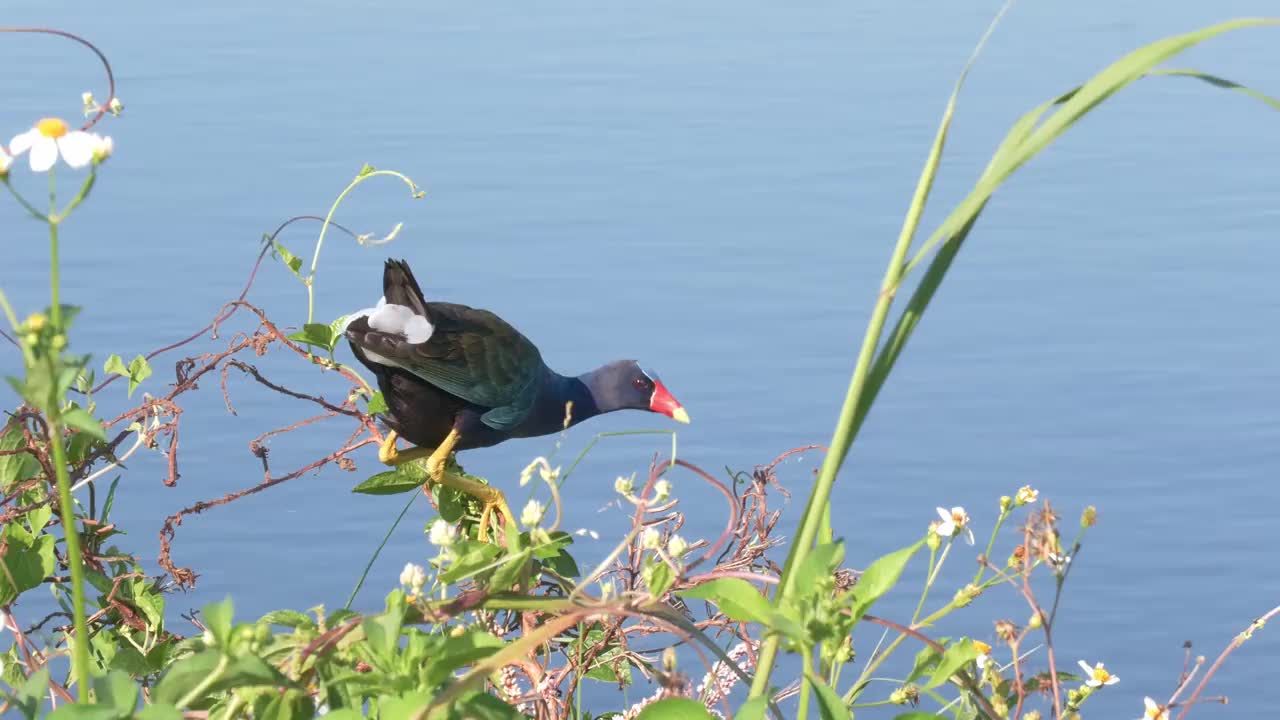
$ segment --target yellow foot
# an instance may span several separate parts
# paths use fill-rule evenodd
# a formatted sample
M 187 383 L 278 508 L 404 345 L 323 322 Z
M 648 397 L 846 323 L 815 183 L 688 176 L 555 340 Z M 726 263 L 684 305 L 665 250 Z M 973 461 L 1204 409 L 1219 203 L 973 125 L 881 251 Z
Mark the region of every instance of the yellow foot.
M 397 465 L 395 461 L 398 456 L 398 452 L 396 448 L 397 433 L 392 429 L 378 448 L 378 458 L 379 462 L 389 465 Z
M 480 519 L 477 537 L 482 542 L 487 541 L 491 517 L 496 517 L 494 524 L 500 528 L 505 527 L 505 518 L 514 519 L 503 494 L 500 490 L 468 477 L 452 469 L 447 467 L 447 460 L 433 456 L 427 460 L 427 472 L 431 482 L 450 488 L 474 498 L 481 503 Z
M 400 453 L 396 448 L 397 435 L 396 431 L 390 431 L 378 449 L 378 460 L 384 464 L 394 466 L 398 466 L 423 457 L 434 457 L 437 451 L 430 449 L 418 447 L 414 447 Z

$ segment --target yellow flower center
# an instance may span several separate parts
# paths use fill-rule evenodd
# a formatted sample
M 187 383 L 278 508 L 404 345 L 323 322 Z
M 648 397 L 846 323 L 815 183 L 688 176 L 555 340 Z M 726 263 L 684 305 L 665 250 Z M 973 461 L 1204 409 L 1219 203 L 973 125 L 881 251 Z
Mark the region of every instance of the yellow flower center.
M 974 640 L 973 644 L 980 654 L 985 655 L 989 654 L 991 650 L 991 646 L 985 642 Z
M 69 129 L 67 123 L 59 118 L 43 118 L 36 123 L 35 127 L 43 136 L 55 139 L 66 135 Z
M 1093 679 L 1101 683 L 1105 683 L 1111 678 L 1111 674 L 1101 666 L 1097 666 L 1093 671 Z
M 952 512 L 952 520 L 954 524 L 958 527 L 963 527 L 967 523 L 967 519 L 963 513 L 957 512 Z

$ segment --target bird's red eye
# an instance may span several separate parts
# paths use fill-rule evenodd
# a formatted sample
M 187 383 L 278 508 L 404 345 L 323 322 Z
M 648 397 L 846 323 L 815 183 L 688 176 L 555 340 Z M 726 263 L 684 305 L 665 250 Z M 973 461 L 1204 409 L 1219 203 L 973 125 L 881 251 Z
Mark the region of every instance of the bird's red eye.
M 633 380 L 633 386 L 638 390 L 644 391 L 649 388 L 649 384 L 646 378 L 642 377 L 638 377 Z

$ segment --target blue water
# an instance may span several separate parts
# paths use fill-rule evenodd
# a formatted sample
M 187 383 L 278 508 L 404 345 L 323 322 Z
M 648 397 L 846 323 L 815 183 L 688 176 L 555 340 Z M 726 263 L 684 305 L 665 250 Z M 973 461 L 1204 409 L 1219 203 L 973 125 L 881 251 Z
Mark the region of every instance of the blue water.
M 408 257 L 432 296 L 494 309 L 534 338 L 553 367 L 573 373 L 628 355 L 656 369 L 695 419 L 679 433 L 679 454 L 709 468 L 749 468 L 792 446 L 827 441 L 885 261 L 954 76 L 996 8 L 995 3 L 655 3 L 474 6 L 441 3 L 130 5 L 10 2 L 5 23 L 61 26 L 90 36 L 113 60 L 126 115 L 105 125 L 118 146 L 89 202 L 64 228 L 66 298 L 85 307 L 74 348 L 130 356 L 192 332 L 240 290 L 262 235 L 291 215 L 321 213 L 364 162 L 409 173 L 429 194 L 416 202 L 395 182 L 362 185 L 336 218 L 363 233 L 406 225 L 394 245 L 369 249 L 332 234 L 321 257 L 316 314 L 327 320 L 377 299 L 384 256 Z M 1155 78 L 1114 99 L 1020 173 L 992 202 L 872 415 L 835 490 L 836 519 L 855 567 L 918 536 L 939 504 L 968 506 L 981 538 L 991 530 L 996 498 L 1030 482 L 1062 508 L 1068 529 L 1085 504 L 1098 505 L 1101 519 L 1075 563 L 1057 639 L 1060 661 L 1102 660 L 1123 679 L 1090 703 L 1091 715 L 1137 717 L 1143 694 L 1166 698 L 1181 668 L 1183 640 L 1211 658 L 1248 622 L 1280 601 L 1280 567 L 1273 555 L 1280 460 L 1275 270 L 1280 123 L 1266 106 L 1186 80 Z M 186 521 L 175 539 L 175 560 L 200 572 L 198 590 L 169 600 L 174 615 L 231 591 L 244 614 L 286 606 L 340 605 L 402 501 L 348 493 L 377 467 L 370 449 L 353 475 L 329 468 Z M 1089 5 L 1027 2 L 1014 8 L 991 42 L 963 96 L 925 228 L 930 230 L 969 186 L 1014 118 L 1139 44 L 1226 18 L 1275 11 L 1268 0 L 1187 3 L 1132 0 Z M 312 414 L 310 408 L 233 379 L 231 417 L 212 377 L 186 402 L 177 488 L 162 487 L 162 458 L 136 458 L 122 482 L 116 520 L 129 531 L 127 547 L 152 560 L 163 517 L 190 503 L 253 485 L 263 476 L 249 439 Z M 62 40 L 6 35 L 0 47 L 7 78 L 0 127 L 14 134 L 44 114 L 76 115 L 82 90 L 106 94 L 92 55 Z M 641 436 L 600 444 L 572 479 L 567 525 L 609 531 L 623 521 L 607 504 L 614 476 L 642 469 L 667 440 Z M 1280 700 L 1273 678 L 1280 636 L 1265 630 L 1231 659 L 1208 692 L 1231 696 L 1230 707 L 1204 706 L 1194 717 L 1257 717 Z M 1221 38 L 1178 61 L 1280 94 L 1277 31 L 1252 29 Z M 4 201 L 2 287 L 23 313 L 45 303 L 47 251 L 41 228 Z M 393 537 L 357 606 L 374 608 L 407 560 L 423 559 L 425 505 Z M 553 449 L 551 439 L 514 442 L 462 457 L 467 468 L 509 488 L 528 459 Z M 250 297 L 283 323 L 301 325 L 307 305 L 302 287 L 277 265 L 262 274 Z M 332 425 L 272 442 L 272 467 L 287 471 L 335 448 L 346 426 Z M 1024 620 L 1028 611 L 1009 591 L 997 592 L 945 629 L 991 640 L 994 617 Z M 340 399 L 343 383 L 281 355 L 253 360 L 271 379 Z M 669 428 L 661 418 L 631 414 L 602 418 L 571 432 L 559 457 L 567 462 L 600 430 Z M 718 533 L 717 497 L 682 476 L 676 489 L 692 512 L 686 536 Z M 781 479 L 796 492 L 785 522 L 793 522 L 818 455 L 784 464 Z M 972 553 L 954 552 L 940 599 L 971 573 Z M 292 229 L 281 240 L 309 255 L 315 225 Z M 172 357 L 157 362 L 151 392 L 172 378 Z M 913 601 L 902 594 L 882 610 L 904 618 Z M 105 409 L 125 406 L 117 385 L 101 401 Z M 192 348 L 203 353 L 224 346 L 227 336 Z

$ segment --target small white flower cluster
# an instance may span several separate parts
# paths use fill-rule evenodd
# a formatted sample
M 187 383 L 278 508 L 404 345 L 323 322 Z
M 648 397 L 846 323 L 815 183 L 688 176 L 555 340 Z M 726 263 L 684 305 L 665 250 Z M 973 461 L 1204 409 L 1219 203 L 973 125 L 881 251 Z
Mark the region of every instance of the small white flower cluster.
M 123 113 L 124 106 L 118 97 L 112 97 L 105 108 L 97 103 L 97 102 L 92 92 L 83 92 L 82 97 L 84 115 L 87 117 L 102 111 L 108 112 L 114 116 L 118 117 Z
M 739 681 L 739 677 L 732 667 L 721 660 L 715 663 L 695 690 L 695 695 L 704 699 L 704 703 L 709 706 L 716 704 L 728 695 Z M 749 645 L 745 642 L 739 643 L 727 654 L 730 660 L 747 675 L 753 668 L 752 658 L 759 644 L 753 641 Z
M 620 476 L 615 479 L 614 490 L 630 503 L 635 504 L 639 502 L 639 498 L 635 494 L 635 482 L 634 475 L 626 477 Z M 651 504 L 659 504 L 667 502 L 671 498 L 672 484 L 667 479 L 659 479 L 653 485 L 653 494 L 650 500 Z
M 539 456 L 532 461 L 522 470 L 519 483 L 521 487 L 527 485 L 536 469 L 544 482 L 551 483 L 555 482 L 559 478 L 560 472 L 560 467 L 552 468 L 546 458 Z
M 441 518 L 437 518 L 428 529 L 428 539 L 431 544 L 446 549 L 450 548 L 456 541 L 458 537 L 458 531 L 456 527 Z
M 28 152 L 29 166 L 33 172 L 49 172 L 60 156 L 71 168 L 80 168 L 93 164 L 99 164 L 112 155 L 114 148 L 112 138 L 80 130 L 71 130 L 66 122 L 59 118 L 45 118 L 40 120 L 30 129 L 13 137 L 7 151 L 0 149 L 0 177 L 6 176 L 14 158 Z
M 677 534 L 673 534 L 666 543 L 665 551 L 672 559 L 677 561 L 689 550 L 689 543 Z M 656 528 L 648 527 L 641 533 L 641 545 L 643 549 L 655 551 L 663 550 L 661 533 Z
M 400 584 L 403 588 L 407 588 L 411 598 L 420 595 L 426 581 L 426 571 L 422 566 L 412 563 L 407 563 L 404 567 L 399 578 Z
M 541 502 L 531 499 L 525 506 L 522 511 L 520 520 L 521 524 L 530 529 L 536 528 L 540 523 L 546 511 L 545 507 Z

